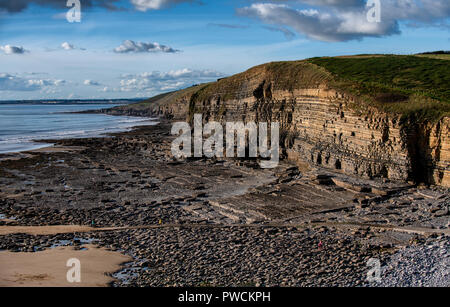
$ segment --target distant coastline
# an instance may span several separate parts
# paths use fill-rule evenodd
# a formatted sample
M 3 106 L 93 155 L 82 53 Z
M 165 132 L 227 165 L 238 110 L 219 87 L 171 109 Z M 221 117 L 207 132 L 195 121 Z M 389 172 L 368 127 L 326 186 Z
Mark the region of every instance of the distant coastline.
M 137 102 L 143 100 L 143 98 L 133 98 L 129 99 L 54 99 L 32 100 L 0 100 L 0 104 L 22 104 L 45 105 L 63 105 L 76 104 L 80 105 L 87 104 L 85 105 L 100 104 L 112 104 L 116 105 L 121 104 L 129 104 Z

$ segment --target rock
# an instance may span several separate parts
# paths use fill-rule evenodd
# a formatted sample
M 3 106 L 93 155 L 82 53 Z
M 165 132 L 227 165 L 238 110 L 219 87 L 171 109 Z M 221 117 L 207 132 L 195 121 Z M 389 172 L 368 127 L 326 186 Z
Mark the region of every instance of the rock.
M 440 210 L 435 211 L 434 216 L 436 217 L 440 217 L 448 215 L 449 212 L 448 207 Z

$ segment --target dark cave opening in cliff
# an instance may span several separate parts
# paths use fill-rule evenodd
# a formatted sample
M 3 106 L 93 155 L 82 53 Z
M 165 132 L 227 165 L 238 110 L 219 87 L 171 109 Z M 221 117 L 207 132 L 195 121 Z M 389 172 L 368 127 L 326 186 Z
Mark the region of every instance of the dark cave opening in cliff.
M 338 158 L 335 162 L 335 168 L 340 170 L 342 167 L 341 162 Z

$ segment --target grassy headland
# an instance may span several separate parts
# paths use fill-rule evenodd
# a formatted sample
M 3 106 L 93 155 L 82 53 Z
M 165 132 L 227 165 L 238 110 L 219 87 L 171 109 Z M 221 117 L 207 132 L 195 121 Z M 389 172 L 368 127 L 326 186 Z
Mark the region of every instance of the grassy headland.
M 398 55 L 364 56 L 328 58 L 318 58 L 308 59 L 309 62 L 324 68 L 335 76 L 332 86 L 361 98 L 362 100 L 387 112 L 401 114 L 407 117 L 413 117 L 418 120 L 437 120 L 444 116 L 450 116 L 450 61 L 432 57 L 437 56 L 446 57 L 450 59 L 450 55 L 443 54 L 439 55 L 431 54 L 429 55 L 412 55 L 404 56 Z

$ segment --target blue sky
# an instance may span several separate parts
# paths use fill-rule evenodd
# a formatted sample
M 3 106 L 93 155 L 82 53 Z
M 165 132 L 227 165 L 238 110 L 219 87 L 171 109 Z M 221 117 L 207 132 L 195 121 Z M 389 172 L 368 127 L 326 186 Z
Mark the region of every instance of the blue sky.
M 380 0 L 380 22 L 368 22 L 367 13 L 373 6 L 367 6 L 366 0 L 295 0 L 287 1 L 217 0 L 213 1 L 157 0 L 81 0 L 81 23 L 66 21 L 66 0 L 0 0 L 0 100 L 20 99 L 93 98 L 122 98 L 149 97 L 159 93 L 184 87 L 240 72 L 252 66 L 270 61 L 303 59 L 308 57 L 368 53 L 392 53 L 409 54 L 425 51 L 450 49 L 450 0 Z

